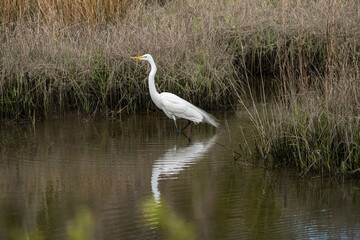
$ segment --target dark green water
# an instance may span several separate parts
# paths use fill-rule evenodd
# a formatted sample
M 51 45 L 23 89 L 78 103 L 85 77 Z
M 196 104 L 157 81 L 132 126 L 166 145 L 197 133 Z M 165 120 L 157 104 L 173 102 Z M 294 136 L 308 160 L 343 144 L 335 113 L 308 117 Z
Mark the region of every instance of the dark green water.
M 154 199 L 157 204 L 167 206 L 178 218 L 192 226 L 198 239 L 249 239 L 260 238 L 283 239 L 324 238 L 329 239 L 360 238 L 360 185 L 358 181 L 336 183 L 318 178 L 302 179 L 290 171 L 270 171 L 244 163 L 242 157 L 235 162 L 233 154 L 216 143 L 236 148 L 238 143 L 245 144 L 245 139 L 250 145 L 255 133 L 244 112 L 236 116 L 229 113 L 216 114 L 222 122 L 222 128 L 216 130 L 206 125 L 193 125 L 186 131 L 191 141 L 183 136 L 177 136 L 172 121 L 159 112 L 154 114 L 143 114 L 125 117 L 120 120 L 87 120 L 80 117 L 70 117 L 59 120 L 50 120 L 34 125 L 1 126 L 0 138 L 0 239 L 24 239 L 28 236 L 38 239 L 67 239 L 71 236 L 98 239 L 165 239 L 166 228 L 157 224 L 158 218 L 144 215 L 144 202 L 148 199 Z M 245 134 L 240 133 L 241 126 Z

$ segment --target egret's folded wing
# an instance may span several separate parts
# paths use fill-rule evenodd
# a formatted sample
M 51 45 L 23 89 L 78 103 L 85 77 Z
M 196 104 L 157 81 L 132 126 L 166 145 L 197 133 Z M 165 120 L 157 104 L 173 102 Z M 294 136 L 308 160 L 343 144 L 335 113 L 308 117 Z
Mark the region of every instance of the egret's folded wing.
M 172 114 L 179 118 L 183 118 L 197 123 L 203 121 L 203 117 L 201 113 L 199 112 L 195 106 L 183 99 L 175 95 L 170 93 L 166 93 L 165 95 L 163 92 L 161 98 L 163 109 L 168 114 Z

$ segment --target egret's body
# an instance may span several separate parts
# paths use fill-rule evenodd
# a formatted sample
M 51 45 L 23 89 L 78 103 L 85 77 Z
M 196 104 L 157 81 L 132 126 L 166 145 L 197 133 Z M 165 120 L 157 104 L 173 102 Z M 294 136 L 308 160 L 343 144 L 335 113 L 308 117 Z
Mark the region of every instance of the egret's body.
M 146 60 L 150 63 L 151 69 L 148 80 L 150 95 L 152 100 L 158 108 L 164 111 L 164 112 L 169 118 L 174 120 L 175 125 L 177 132 L 180 132 L 176 124 L 176 120 L 182 118 L 188 120 L 188 124 L 180 131 L 182 131 L 192 122 L 197 123 L 208 123 L 214 126 L 214 127 L 218 127 L 219 125 L 216 119 L 211 115 L 207 113 L 203 110 L 197 107 L 185 100 L 171 93 L 165 92 L 159 94 L 156 89 L 155 82 L 154 78 L 157 70 L 156 65 L 151 55 L 147 54 L 139 57 L 134 57 L 134 59 Z

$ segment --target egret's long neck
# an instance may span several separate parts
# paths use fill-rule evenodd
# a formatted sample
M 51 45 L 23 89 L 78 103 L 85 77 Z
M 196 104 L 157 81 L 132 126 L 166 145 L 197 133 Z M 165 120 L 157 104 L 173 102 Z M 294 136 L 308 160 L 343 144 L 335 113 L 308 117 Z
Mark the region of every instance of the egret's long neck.
M 155 104 L 158 105 L 158 99 L 159 93 L 157 92 L 155 84 L 155 80 L 154 80 L 157 69 L 157 68 L 154 61 L 152 60 L 150 61 L 151 69 L 148 80 L 150 95 Z

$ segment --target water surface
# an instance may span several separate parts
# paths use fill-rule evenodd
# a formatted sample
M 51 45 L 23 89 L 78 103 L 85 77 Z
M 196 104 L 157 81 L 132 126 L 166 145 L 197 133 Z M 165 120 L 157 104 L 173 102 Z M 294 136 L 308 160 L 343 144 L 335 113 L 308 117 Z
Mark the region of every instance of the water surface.
M 66 239 L 78 229 L 87 229 L 87 234 L 95 239 L 165 239 L 165 230 L 156 224 L 157 218 L 149 219 L 155 224 L 150 224 L 144 213 L 144 201 L 150 198 L 160 205 L 165 204 L 179 218 L 193 226 L 197 239 L 237 239 L 268 238 L 281 239 L 304 238 L 360 238 L 360 185 L 358 181 L 336 183 L 318 178 L 300 178 L 294 172 L 282 170 L 272 171 L 248 163 L 220 145 L 236 149 L 247 144 L 251 145 L 255 132 L 245 113 L 234 114 L 225 112 L 216 114 L 222 121 L 222 127 L 216 130 L 207 125 L 191 125 L 186 131 L 189 138 L 175 134 L 174 123 L 161 113 L 124 116 L 120 119 L 87 119 L 77 116 L 70 116 L 64 119 L 49 120 L 31 125 L 1 126 L 0 134 L 0 239 L 11 239 L 33 234 L 48 239 Z

